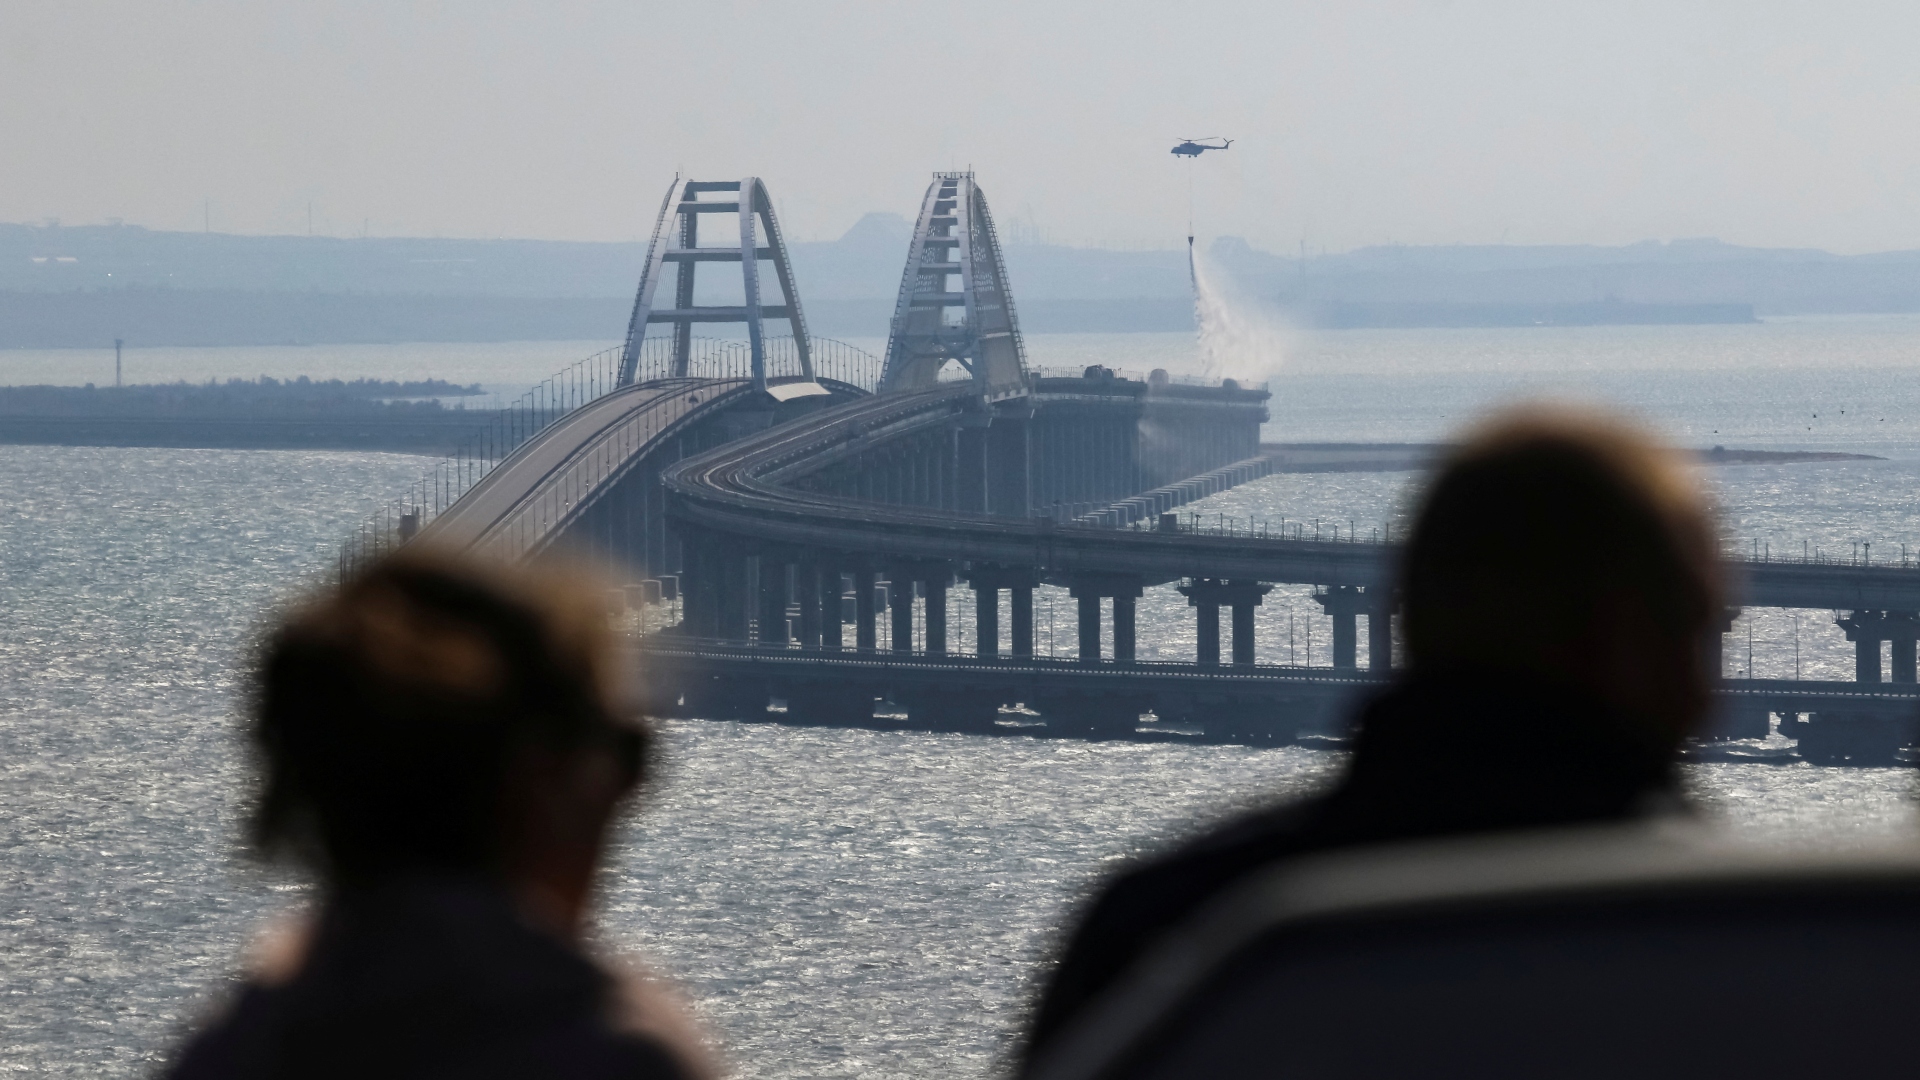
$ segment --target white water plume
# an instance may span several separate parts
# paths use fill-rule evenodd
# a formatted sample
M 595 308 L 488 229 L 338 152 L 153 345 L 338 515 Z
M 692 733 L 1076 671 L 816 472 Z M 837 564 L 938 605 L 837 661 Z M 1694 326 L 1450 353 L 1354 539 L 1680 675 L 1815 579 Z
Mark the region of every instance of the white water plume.
M 1195 295 L 1195 311 L 1203 373 L 1208 378 L 1233 378 L 1245 382 L 1262 382 L 1275 373 L 1283 363 L 1291 329 L 1276 307 L 1245 292 L 1226 270 L 1208 256 L 1190 248 Z

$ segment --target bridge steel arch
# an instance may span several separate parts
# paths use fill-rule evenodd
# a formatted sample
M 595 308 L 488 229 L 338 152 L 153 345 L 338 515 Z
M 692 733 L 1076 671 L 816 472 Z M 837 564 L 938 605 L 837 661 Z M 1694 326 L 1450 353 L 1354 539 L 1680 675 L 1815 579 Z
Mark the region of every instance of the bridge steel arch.
M 990 400 L 1022 394 L 1027 382 L 1026 358 L 1004 260 L 985 196 L 970 171 L 936 173 L 925 194 L 914 231 L 891 325 L 881 393 L 931 389 L 937 382 L 947 361 L 957 361 L 970 375 L 978 394 Z
M 764 391 L 768 386 L 764 320 L 781 317 L 789 322 L 803 377 L 811 381 L 815 375 L 804 315 L 789 256 L 766 187 L 757 176 L 734 181 L 696 181 L 675 177 L 659 210 L 629 322 L 619 378 L 621 386 L 635 382 L 642 343 L 654 323 L 673 327 L 672 376 L 690 375 L 692 330 L 695 323 L 734 322 L 746 324 L 751 352 L 753 385 Z M 695 304 L 695 274 L 702 263 L 735 263 L 740 269 L 743 303 L 737 306 Z M 731 245 L 701 246 L 701 221 L 709 215 L 731 215 L 737 224 Z M 771 261 L 782 296 L 781 304 L 763 304 L 760 261 Z M 674 280 L 671 304 L 663 304 L 658 292 L 671 266 Z M 733 199 L 703 199 L 702 195 L 732 193 Z

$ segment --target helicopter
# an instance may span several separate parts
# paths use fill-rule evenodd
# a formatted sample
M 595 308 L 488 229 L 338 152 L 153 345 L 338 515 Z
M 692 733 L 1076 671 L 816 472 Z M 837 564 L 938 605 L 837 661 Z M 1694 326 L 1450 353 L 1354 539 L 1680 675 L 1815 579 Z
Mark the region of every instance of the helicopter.
M 1223 150 L 1229 148 L 1233 140 L 1229 139 L 1220 139 L 1220 145 L 1211 145 L 1211 138 L 1205 139 L 1183 139 L 1170 152 L 1175 155 L 1194 158 L 1209 150 Z

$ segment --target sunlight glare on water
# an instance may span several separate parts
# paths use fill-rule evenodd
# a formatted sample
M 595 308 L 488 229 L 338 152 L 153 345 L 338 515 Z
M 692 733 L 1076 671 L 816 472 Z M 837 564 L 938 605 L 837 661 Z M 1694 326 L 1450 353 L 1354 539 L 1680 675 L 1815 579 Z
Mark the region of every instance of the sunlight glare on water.
M 262 615 L 329 564 L 334 540 L 423 469 L 424 459 L 380 454 L 0 447 L 0 473 L 12 512 L 0 520 L 0 584 L 8 617 L 0 633 L 0 920 L 0 1069 L 36 1075 L 149 1075 L 190 1021 L 220 992 L 248 930 L 305 890 L 235 854 L 246 773 L 236 734 L 246 652 Z M 1231 804 L 1301 792 L 1339 764 L 1329 750 L 1070 742 L 679 721 L 664 725 L 661 783 L 625 828 L 607 873 L 599 936 L 608 948 L 640 950 L 683 981 L 745 1077 L 988 1075 L 1003 1051 L 1036 967 L 1086 886 L 1121 858 L 1195 829 Z M 1491 403 L 1538 390 L 1580 391 L 1632 410 L 1682 446 L 1814 447 L 1877 454 L 1887 460 L 1704 469 L 1732 534 L 1793 551 L 1803 541 L 1833 550 L 1871 538 L 1877 554 L 1918 539 L 1920 321 L 1887 319 L 1709 327 L 1537 331 L 1359 332 L 1299 337 L 1274 385 L 1272 440 L 1440 440 Z M 1742 835 L 1790 844 L 1845 845 L 1911 831 L 1910 770 L 1814 768 L 1787 757 L 1780 762 L 1689 765 L 1686 776 L 1708 813 Z M 1189 507 L 1193 513 L 1338 524 L 1343 537 L 1405 519 L 1412 474 L 1280 475 Z M 1757 674 L 1791 673 L 1796 642 L 1805 675 L 1843 676 L 1848 654 L 1828 612 L 1757 613 L 1728 636 L 1728 672 L 1746 667 L 1749 620 Z M 1191 335 L 1062 335 L 1028 342 L 1035 364 L 1179 369 L 1194 358 Z M 1304 590 L 1277 588 L 1260 611 L 1261 660 L 1302 659 L 1327 664 L 1324 624 Z M 468 378 L 439 345 L 359 351 L 315 375 Z M 1160 588 L 1141 600 L 1141 649 L 1173 659 L 1192 655 L 1192 616 L 1182 597 Z M 206 349 L 180 359 L 181 377 L 259 374 L 257 355 Z M 1063 650 L 1072 619 L 1054 619 Z

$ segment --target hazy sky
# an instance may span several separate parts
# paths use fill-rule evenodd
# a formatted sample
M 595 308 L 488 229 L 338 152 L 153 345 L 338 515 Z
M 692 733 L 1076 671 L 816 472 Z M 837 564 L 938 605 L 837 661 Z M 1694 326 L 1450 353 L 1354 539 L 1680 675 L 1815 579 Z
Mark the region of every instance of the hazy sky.
M 4 0 L 0 5 L 0 219 L 201 228 L 208 203 L 215 231 L 304 233 L 311 202 L 316 232 L 597 239 L 642 237 L 677 166 L 700 178 L 766 177 L 793 237 L 834 237 L 869 209 L 913 213 L 931 170 L 973 165 L 1002 223 L 1030 223 L 1058 242 L 1173 247 L 1185 233 L 1187 166 L 1167 153 L 1175 136 L 1234 136 L 1235 147 L 1194 165 L 1200 235 L 1240 234 L 1269 249 L 1341 250 L 1372 243 L 1607 242 L 1709 235 L 1740 243 L 1862 251 L 1920 247 L 1920 4 L 1724 2 L 1389 3 L 1025 2 L 660 3 L 346 2 Z

